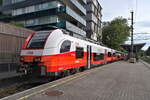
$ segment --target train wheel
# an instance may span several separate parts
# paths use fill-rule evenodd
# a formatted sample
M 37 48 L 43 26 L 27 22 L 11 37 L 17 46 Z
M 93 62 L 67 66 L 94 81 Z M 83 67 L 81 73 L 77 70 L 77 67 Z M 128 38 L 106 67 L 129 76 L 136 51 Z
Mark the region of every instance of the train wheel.
M 72 75 L 76 73 L 76 69 L 70 69 L 70 74 Z
M 81 72 L 82 72 L 86 69 L 84 67 L 80 67 L 79 70 Z
M 58 76 L 51 76 L 49 79 L 49 81 L 53 81 L 59 78 L 58 77 Z
M 76 68 L 77 73 L 80 72 L 80 68 L 78 68 L 80 67 Z
M 70 75 L 70 71 L 68 70 L 66 70 L 62 72 L 61 77 L 65 77 Z

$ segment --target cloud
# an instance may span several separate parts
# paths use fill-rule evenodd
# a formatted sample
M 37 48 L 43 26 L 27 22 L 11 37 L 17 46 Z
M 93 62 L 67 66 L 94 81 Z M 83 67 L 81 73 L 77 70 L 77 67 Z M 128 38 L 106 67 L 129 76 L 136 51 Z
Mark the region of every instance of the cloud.
M 136 25 L 143 27 L 148 28 L 146 27 L 150 28 L 150 21 L 140 21 L 135 23 L 138 24 Z
M 102 18 L 103 20 L 101 21 L 109 21 L 115 18 L 115 17 L 122 16 L 125 18 L 130 18 L 131 16 L 130 12 L 132 8 L 134 11 L 134 23 L 135 21 L 134 28 L 134 33 L 144 33 L 144 34 L 140 34 L 133 37 L 136 39 L 135 43 L 146 43 L 145 47 L 143 48 L 146 49 L 150 46 L 150 34 L 145 34 L 146 33 L 150 33 L 150 13 L 147 12 L 149 12 L 149 8 L 150 0 L 138 0 L 137 4 L 137 8 L 136 5 L 135 1 L 137 0 L 99 0 L 101 5 L 102 5 L 103 10 L 102 11 L 103 16 Z M 130 19 L 129 22 L 129 26 L 131 22 L 131 20 Z M 127 41 L 127 43 L 130 43 L 130 41 Z
M 134 35 L 134 44 L 145 43 L 147 44 L 142 48 L 142 50 L 146 50 L 150 45 L 150 33 L 137 33 L 135 34 Z M 131 38 L 129 36 L 128 41 L 125 42 L 125 44 L 131 44 Z

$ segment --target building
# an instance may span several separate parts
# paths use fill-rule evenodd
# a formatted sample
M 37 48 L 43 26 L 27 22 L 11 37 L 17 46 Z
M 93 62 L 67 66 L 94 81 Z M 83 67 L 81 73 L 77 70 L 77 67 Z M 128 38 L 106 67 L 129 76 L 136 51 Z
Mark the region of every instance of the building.
M 102 31 L 101 27 L 102 19 L 102 14 L 101 12 L 102 8 L 98 0 L 87 0 L 87 5 L 85 5 L 86 11 L 87 9 L 87 14 L 85 18 L 86 18 L 87 25 L 85 29 L 87 34 L 87 37 L 92 39 L 101 41 L 102 37 Z M 99 37 L 98 39 L 96 38 Z
M 66 29 L 72 32 L 77 34 L 73 34 L 77 36 L 82 36 L 86 37 L 86 33 L 84 30 L 84 29 L 86 25 L 86 21 L 84 18 L 85 15 L 86 17 L 86 11 L 85 6 L 87 3 L 87 1 L 85 0 L 3 0 L 3 5 L 0 9 L 3 13 L 11 15 L 11 16 L 3 18 L 1 18 L 1 21 L 9 22 L 10 21 L 16 21 L 22 23 L 28 28 L 35 29 L 38 27 L 44 27 L 48 25 L 52 25 Z
M 27 37 L 27 36 L 33 32 L 32 30 L 27 30 L 29 29 L 22 28 L 7 24 L 0 23 L 0 73 L 2 72 L 6 72 L 16 70 L 17 64 L 19 63 L 19 59 L 20 51 L 24 42 L 24 41 Z
M 131 52 L 131 44 L 121 44 L 121 45 L 128 53 L 127 59 L 128 57 L 128 59 L 133 56 L 134 57 L 136 58 L 140 55 L 138 55 L 140 51 L 145 45 L 147 43 L 136 43 L 134 44 L 133 45 L 133 55 Z

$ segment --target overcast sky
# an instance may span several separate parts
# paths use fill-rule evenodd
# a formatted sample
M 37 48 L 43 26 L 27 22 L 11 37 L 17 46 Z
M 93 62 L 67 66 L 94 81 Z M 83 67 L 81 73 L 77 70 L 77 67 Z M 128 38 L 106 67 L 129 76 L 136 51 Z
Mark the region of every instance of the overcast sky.
M 150 6 L 150 0 L 99 0 L 103 9 L 102 12 L 103 17 L 102 21 L 109 21 L 115 18 L 116 17 L 121 16 L 125 18 L 130 18 L 131 16 L 130 12 L 131 12 L 132 9 L 135 13 L 134 14 L 134 22 L 135 22 L 134 26 L 135 30 L 134 28 L 134 33 L 149 33 L 149 34 L 145 35 L 146 34 L 139 34 L 139 35 L 135 37 L 137 38 L 144 39 L 148 37 L 150 37 Z M 135 42 L 141 43 L 146 42 L 148 47 L 150 45 L 150 38 L 149 39 L 149 40 L 144 41 L 142 40 L 138 40 Z M 147 48 L 146 46 L 144 49 Z M 129 23 L 130 25 L 130 20 Z

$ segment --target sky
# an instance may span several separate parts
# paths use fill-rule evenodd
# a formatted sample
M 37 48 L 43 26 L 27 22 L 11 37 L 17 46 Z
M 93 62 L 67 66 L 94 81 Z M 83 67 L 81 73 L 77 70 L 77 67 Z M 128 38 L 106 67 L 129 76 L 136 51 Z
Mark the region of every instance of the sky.
M 144 50 L 148 48 L 149 45 L 150 47 L 150 0 L 99 0 L 99 2 L 100 2 L 103 9 L 102 12 L 103 18 L 102 16 L 102 21 L 109 21 L 119 16 L 122 16 L 124 18 L 130 19 L 131 15 L 131 13 L 130 13 L 133 9 L 134 13 L 134 34 L 139 33 L 149 33 L 147 34 L 143 34 L 133 35 L 135 36 L 134 39 L 135 39 L 134 43 L 147 43 L 146 46 L 142 49 Z M 131 21 L 132 20 L 128 20 L 130 26 Z M 126 43 L 130 43 L 128 40 Z M 143 39 L 145 40 L 142 40 Z

